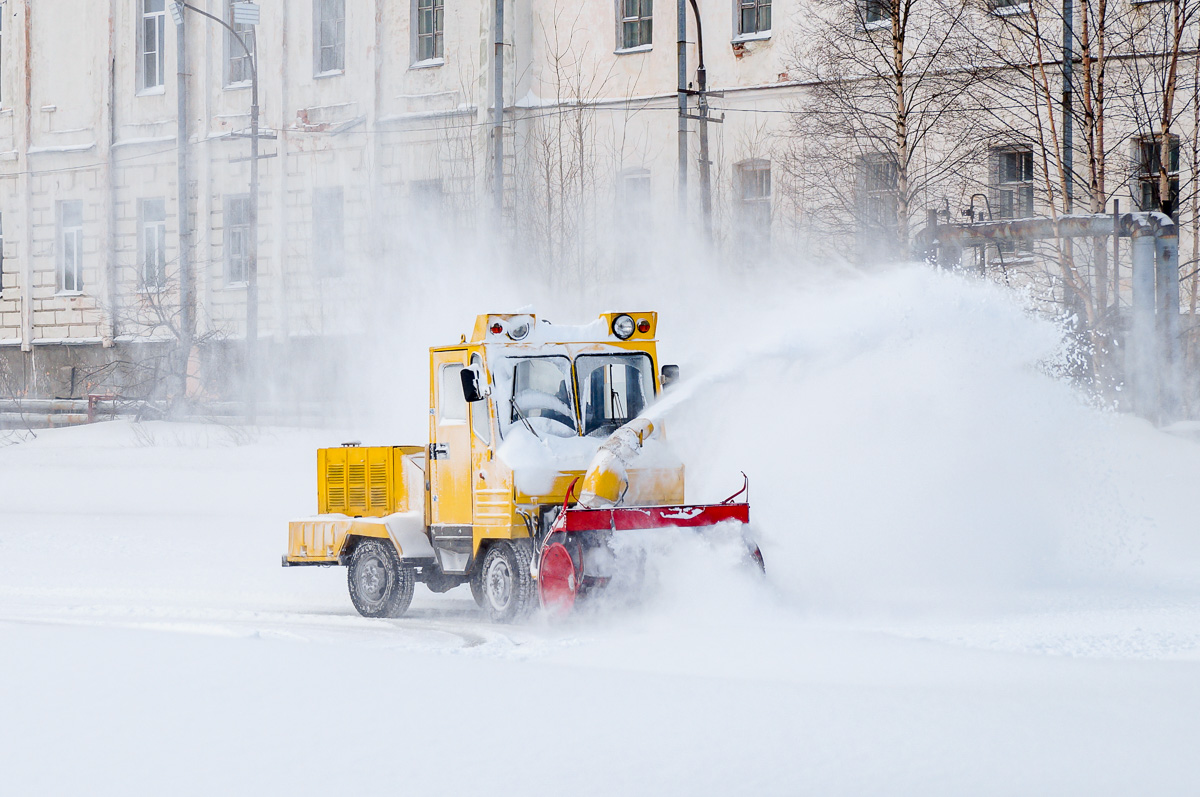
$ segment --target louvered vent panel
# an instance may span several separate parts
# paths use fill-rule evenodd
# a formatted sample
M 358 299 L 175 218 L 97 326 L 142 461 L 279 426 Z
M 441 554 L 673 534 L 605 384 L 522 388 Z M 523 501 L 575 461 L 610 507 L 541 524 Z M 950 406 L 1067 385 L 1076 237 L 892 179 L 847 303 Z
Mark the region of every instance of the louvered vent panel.
M 348 486 L 349 508 L 352 513 L 356 511 L 362 512 L 367 509 L 366 465 L 362 462 L 349 463 L 348 476 Z
M 370 475 L 369 496 L 371 510 L 384 510 L 387 503 L 387 467 L 386 462 L 378 461 L 370 463 Z
M 346 501 L 345 480 L 345 464 L 340 462 L 328 462 L 326 470 L 326 478 L 329 508 L 329 512 L 342 512 L 345 508 Z

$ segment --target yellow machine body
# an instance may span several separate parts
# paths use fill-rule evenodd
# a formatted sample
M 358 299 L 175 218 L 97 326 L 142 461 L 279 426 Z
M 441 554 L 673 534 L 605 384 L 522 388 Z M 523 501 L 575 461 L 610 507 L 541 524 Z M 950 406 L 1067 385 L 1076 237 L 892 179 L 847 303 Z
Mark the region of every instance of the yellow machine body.
M 496 387 L 492 368 L 500 359 L 562 355 L 571 359 L 574 380 L 574 357 L 598 353 L 641 352 L 649 356 L 655 397 L 662 389 L 655 339 L 656 313 L 606 313 L 587 326 L 558 328 L 529 314 L 490 314 L 477 317 L 470 339 L 430 350 L 429 445 L 420 446 L 343 447 L 319 449 L 317 457 L 318 516 L 291 522 L 286 564 L 342 564 L 356 537 L 388 538 L 387 526 L 377 521 L 400 513 L 419 516 L 444 572 L 464 574 L 491 540 L 527 537 L 542 508 L 562 503 L 573 480 L 584 475 L 586 465 L 549 474 L 535 495 L 519 487 L 512 467 L 499 455 L 502 442 L 495 396 L 469 403 L 464 400 L 461 371 L 472 366 L 486 377 L 489 388 Z M 684 499 L 683 467 L 629 468 L 622 485 L 627 502 L 641 504 L 681 504 Z M 627 339 L 619 339 L 612 330 L 615 318 L 627 314 L 637 325 Z M 573 395 L 576 418 L 582 418 L 581 396 Z

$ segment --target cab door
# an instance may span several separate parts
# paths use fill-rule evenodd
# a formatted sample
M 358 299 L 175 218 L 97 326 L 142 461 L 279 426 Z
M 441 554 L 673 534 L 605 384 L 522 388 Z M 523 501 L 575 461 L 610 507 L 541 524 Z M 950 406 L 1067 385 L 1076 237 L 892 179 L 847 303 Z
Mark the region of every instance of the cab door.
M 468 409 L 462 392 L 461 373 L 466 363 L 467 349 L 432 351 L 431 364 L 431 401 L 429 465 L 431 494 L 430 501 L 431 534 L 442 569 L 448 572 L 463 572 L 470 560 L 472 537 L 471 431 L 468 420 Z

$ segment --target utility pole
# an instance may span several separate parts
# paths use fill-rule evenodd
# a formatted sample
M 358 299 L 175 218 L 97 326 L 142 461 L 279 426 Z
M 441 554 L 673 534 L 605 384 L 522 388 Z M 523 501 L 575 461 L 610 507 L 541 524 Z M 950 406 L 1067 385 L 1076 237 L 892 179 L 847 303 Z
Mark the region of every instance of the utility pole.
M 712 238 L 711 176 L 708 140 L 708 123 L 710 119 L 709 113 L 706 74 L 703 51 L 703 44 L 701 20 L 697 0 L 690 0 L 696 22 L 698 55 L 697 82 L 697 89 L 699 113 L 695 118 L 699 119 L 700 151 L 699 155 L 700 161 L 701 199 L 703 227 L 706 238 L 711 242 Z M 723 120 L 710 120 L 719 122 Z
M 193 339 L 193 287 L 190 263 L 191 237 L 190 220 L 188 210 L 188 131 L 186 26 L 182 23 L 176 26 L 177 36 L 177 210 L 179 245 L 178 263 L 180 308 L 178 337 L 179 353 L 182 358 L 179 391 L 179 403 L 187 403 L 188 369 Z
M 504 67 L 504 0 L 495 0 L 494 82 L 493 115 L 494 160 L 493 167 L 493 185 L 495 222 L 499 230 L 502 221 L 504 184 L 503 137 L 504 102 L 503 93 Z
M 678 131 L 677 135 L 678 161 L 677 167 L 678 175 L 678 215 L 681 222 L 685 221 L 687 216 L 687 184 L 688 180 L 687 147 L 687 127 L 688 109 L 687 90 L 686 13 L 685 0 L 677 0 L 677 39 L 678 105 Z

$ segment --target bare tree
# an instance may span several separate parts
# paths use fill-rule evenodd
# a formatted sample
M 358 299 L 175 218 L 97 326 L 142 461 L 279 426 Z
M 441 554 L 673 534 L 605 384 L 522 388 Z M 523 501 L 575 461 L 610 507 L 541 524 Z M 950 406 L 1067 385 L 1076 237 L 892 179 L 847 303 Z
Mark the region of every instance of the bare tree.
M 828 192 L 824 207 L 814 209 L 833 233 L 867 230 L 875 252 L 895 252 L 902 260 L 910 257 L 911 230 L 922 205 L 961 191 L 961 175 L 980 155 L 973 116 L 968 113 L 968 89 L 979 79 L 978 43 L 964 30 L 969 8 L 960 0 L 819 0 L 790 47 L 789 72 L 812 85 L 809 95 L 792 115 L 791 172 L 811 172 Z

